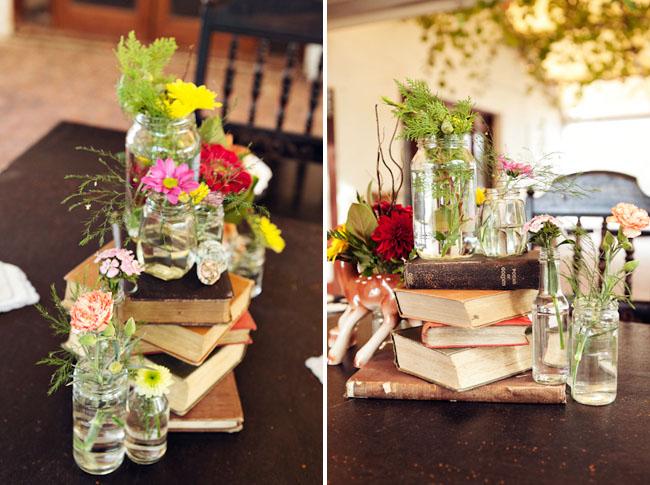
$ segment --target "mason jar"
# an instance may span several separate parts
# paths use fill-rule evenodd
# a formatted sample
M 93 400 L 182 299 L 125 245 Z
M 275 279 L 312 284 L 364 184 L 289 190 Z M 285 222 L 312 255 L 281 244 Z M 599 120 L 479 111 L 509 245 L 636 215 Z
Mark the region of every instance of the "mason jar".
M 125 431 L 121 423 L 125 422 L 127 413 L 128 375 L 126 369 L 115 375 L 107 371 L 101 374 L 101 382 L 94 370 L 91 361 L 81 358 L 75 367 L 72 392 L 73 406 L 73 457 L 78 466 L 87 473 L 95 475 L 102 475 L 110 473 L 117 469 L 123 461 L 125 450 L 124 445 Z
M 523 228 L 526 221 L 525 204 L 518 189 L 506 191 L 502 189 L 488 188 L 486 192 L 486 198 L 481 210 L 479 233 L 479 240 L 483 253 L 489 257 L 503 257 L 522 254 L 526 248 L 527 241 L 526 234 Z
M 150 167 L 155 164 L 156 160 L 171 158 L 177 166 L 185 163 L 194 171 L 196 180 L 198 180 L 201 142 L 194 112 L 186 117 L 177 119 L 153 118 L 141 114 L 137 115 L 126 136 L 126 208 L 124 216 L 125 226 L 130 237 L 137 238 L 142 214 L 142 209 L 146 196 L 142 191 L 141 180 L 147 173 Z
M 414 244 L 419 256 L 424 259 L 468 256 L 472 254 L 477 243 L 476 234 L 476 208 L 475 199 L 476 177 L 476 163 L 463 137 L 455 135 L 441 137 L 422 140 L 418 143 L 418 149 L 411 163 L 411 186 L 413 213 Z
M 126 452 L 129 459 L 138 464 L 152 464 L 160 460 L 166 452 L 169 417 L 170 413 L 168 399 L 164 396 L 148 396 L 140 395 L 133 389 L 130 394 L 128 401 L 128 415 L 126 421 Z
M 609 404 L 616 399 L 617 391 L 618 337 L 619 314 L 618 309 L 618 302 L 614 300 L 603 303 L 596 301 L 582 298 L 574 301 L 571 334 L 571 377 L 570 381 L 572 398 L 582 404 L 598 406 Z
M 262 284 L 266 247 L 254 238 L 248 235 L 239 235 L 228 243 L 227 248 L 229 258 L 228 269 L 231 272 L 254 281 L 255 285 L 252 291 L 252 297 L 258 296 L 262 291 Z
M 224 209 L 222 204 L 212 204 L 204 199 L 201 203 L 197 204 L 194 208 L 196 219 L 197 242 L 200 246 L 202 242 L 210 240 L 221 243 L 223 239 L 224 225 L 225 216 Z
M 163 280 L 172 280 L 182 278 L 192 267 L 195 261 L 196 239 L 195 220 L 192 205 L 180 201 L 175 205 L 170 204 L 163 194 L 150 194 L 147 198 L 144 206 L 137 244 L 137 258 L 146 273 Z

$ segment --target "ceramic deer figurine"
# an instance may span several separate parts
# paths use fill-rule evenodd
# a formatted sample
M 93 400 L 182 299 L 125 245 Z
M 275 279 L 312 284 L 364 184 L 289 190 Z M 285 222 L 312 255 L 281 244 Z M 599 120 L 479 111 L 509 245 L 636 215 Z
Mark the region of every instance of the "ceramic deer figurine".
M 376 275 L 368 277 L 359 274 L 354 264 L 341 261 L 335 261 L 334 266 L 335 278 L 349 303 L 347 308 L 338 320 L 337 336 L 328 353 L 328 364 L 333 365 L 340 364 L 349 346 L 356 324 L 367 314 L 380 307 L 383 317 L 383 323 L 367 342 L 357 352 L 354 359 L 354 367 L 361 367 L 369 361 L 377 349 L 399 322 L 397 305 L 393 289 L 400 283 L 400 276 L 392 274 Z

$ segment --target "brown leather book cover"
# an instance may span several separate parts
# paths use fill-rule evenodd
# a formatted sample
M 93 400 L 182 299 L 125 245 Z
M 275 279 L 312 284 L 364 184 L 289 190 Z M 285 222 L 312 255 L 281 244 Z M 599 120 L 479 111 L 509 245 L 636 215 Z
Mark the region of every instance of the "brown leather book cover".
M 351 398 L 365 398 L 388 399 L 465 401 L 484 402 L 562 404 L 566 403 L 566 390 L 565 385 L 548 386 L 535 383 L 532 378 L 531 372 L 527 372 L 463 392 L 457 392 L 398 371 L 393 360 L 393 349 L 388 347 L 376 355 L 370 362 L 351 377 L 346 384 L 346 397 Z
M 534 250 L 521 255 L 502 258 L 489 258 L 483 255 L 474 255 L 470 258 L 425 260 L 419 258 L 405 263 L 404 272 L 404 280 L 406 288 L 421 289 L 475 289 L 498 290 L 537 289 L 539 285 L 539 250 Z
M 234 372 L 230 372 L 194 407 L 185 416 L 179 416 L 173 413 L 170 414 L 169 427 L 169 432 L 226 432 L 231 433 L 240 431 L 243 427 L 244 416 L 236 382 Z

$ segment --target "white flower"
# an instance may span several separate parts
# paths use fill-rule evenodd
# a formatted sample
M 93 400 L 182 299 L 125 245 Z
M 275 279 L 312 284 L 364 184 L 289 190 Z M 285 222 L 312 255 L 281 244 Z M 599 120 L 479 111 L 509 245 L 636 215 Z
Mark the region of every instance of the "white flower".
M 138 369 L 135 379 L 135 390 L 137 394 L 148 397 L 154 397 L 161 396 L 169 393 L 169 388 L 173 382 L 173 378 L 169 369 L 163 366 L 154 364 L 150 364 L 145 368 Z
M 258 157 L 251 153 L 243 157 L 243 162 L 246 169 L 253 177 L 257 177 L 258 181 L 254 189 L 254 194 L 258 196 L 262 194 L 267 187 L 269 182 L 272 177 L 272 172 L 268 165 L 267 165 Z

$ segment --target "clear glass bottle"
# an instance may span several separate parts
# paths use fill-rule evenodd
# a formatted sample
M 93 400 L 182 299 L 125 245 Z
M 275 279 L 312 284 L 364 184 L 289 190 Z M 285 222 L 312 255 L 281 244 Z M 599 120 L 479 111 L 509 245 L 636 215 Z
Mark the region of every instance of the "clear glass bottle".
M 174 120 L 162 118 L 151 118 L 141 114 L 137 115 L 126 136 L 126 168 L 127 172 L 126 205 L 124 220 L 129 236 L 137 239 L 145 197 L 141 190 L 141 180 L 147 173 L 150 167 L 159 159 L 172 158 L 177 165 L 186 164 L 193 169 L 198 181 L 201 142 L 194 113 L 186 117 Z
M 579 403 L 596 406 L 609 404 L 615 400 L 617 395 L 618 331 L 619 317 L 617 301 L 611 301 L 603 306 L 598 302 L 582 299 L 574 301 L 571 334 L 571 377 L 570 381 L 572 398 Z
M 137 245 L 137 258 L 146 273 L 163 280 L 170 280 L 182 278 L 193 267 L 195 259 L 196 241 L 195 220 L 192 207 L 189 203 L 184 203 L 180 201 L 175 205 L 170 204 L 162 194 L 151 194 L 146 198 Z
M 424 259 L 468 256 L 473 253 L 476 243 L 476 210 L 475 199 L 476 177 L 476 163 L 462 138 L 455 135 L 423 140 L 418 143 L 418 149 L 411 163 L 411 187 L 413 211 L 414 244 L 419 256 Z
M 168 427 L 170 411 L 168 400 L 164 395 L 151 397 L 140 395 L 133 389 L 130 394 L 128 401 L 128 415 L 126 421 L 126 453 L 133 462 L 140 464 L 152 464 L 160 460 L 166 452 Z
M 481 222 L 479 228 L 479 239 L 483 253 L 489 257 L 503 257 L 521 254 L 526 250 L 527 239 L 523 227 L 526 221 L 525 208 L 525 203 L 520 194 L 519 190 L 507 190 L 491 188 L 486 190 L 486 198 L 481 211 Z
M 549 251 L 542 247 L 540 254 L 540 276 L 539 291 L 533 307 L 532 317 L 533 323 L 533 358 L 532 367 L 534 380 L 539 383 L 552 385 L 566 383 L 569 370 L 569 305 L 561 290 L 559 277 L 560 273 L 560 259 L 557 250 Z
M 204 199 L 202 202 L 194 207 L 196 219 L 197 240 L 198 244 L 208 240 L 216 241 L 221 243 L 223 239 L 225 212 L 222 204 L 214 205 Z
M 92 369 L 92 361 L 81 358 L 75 367 L 73 385 L 73 454 L 75 462 L 85 472 L 95 475 L 102 475 L 110 473 L 117 469 L 123 461 L 125 450 L 124 446 L 125 434 L 124 427 L 120 424 L 125 422 L 127 412 L 128 378 L 126 369 L 116 375 L 106 371 L 99 382 Z
M 228 243 L 227 249 L 229 256 L 228 270 L 243 277 L 251 279 L 255 281 L 255 285 L 252 291 L 252 297 L 258 296 L 262 291 L 262 286 L 263 272 L 265 260 L 265 246 L 250 236 L 240 234 Z

